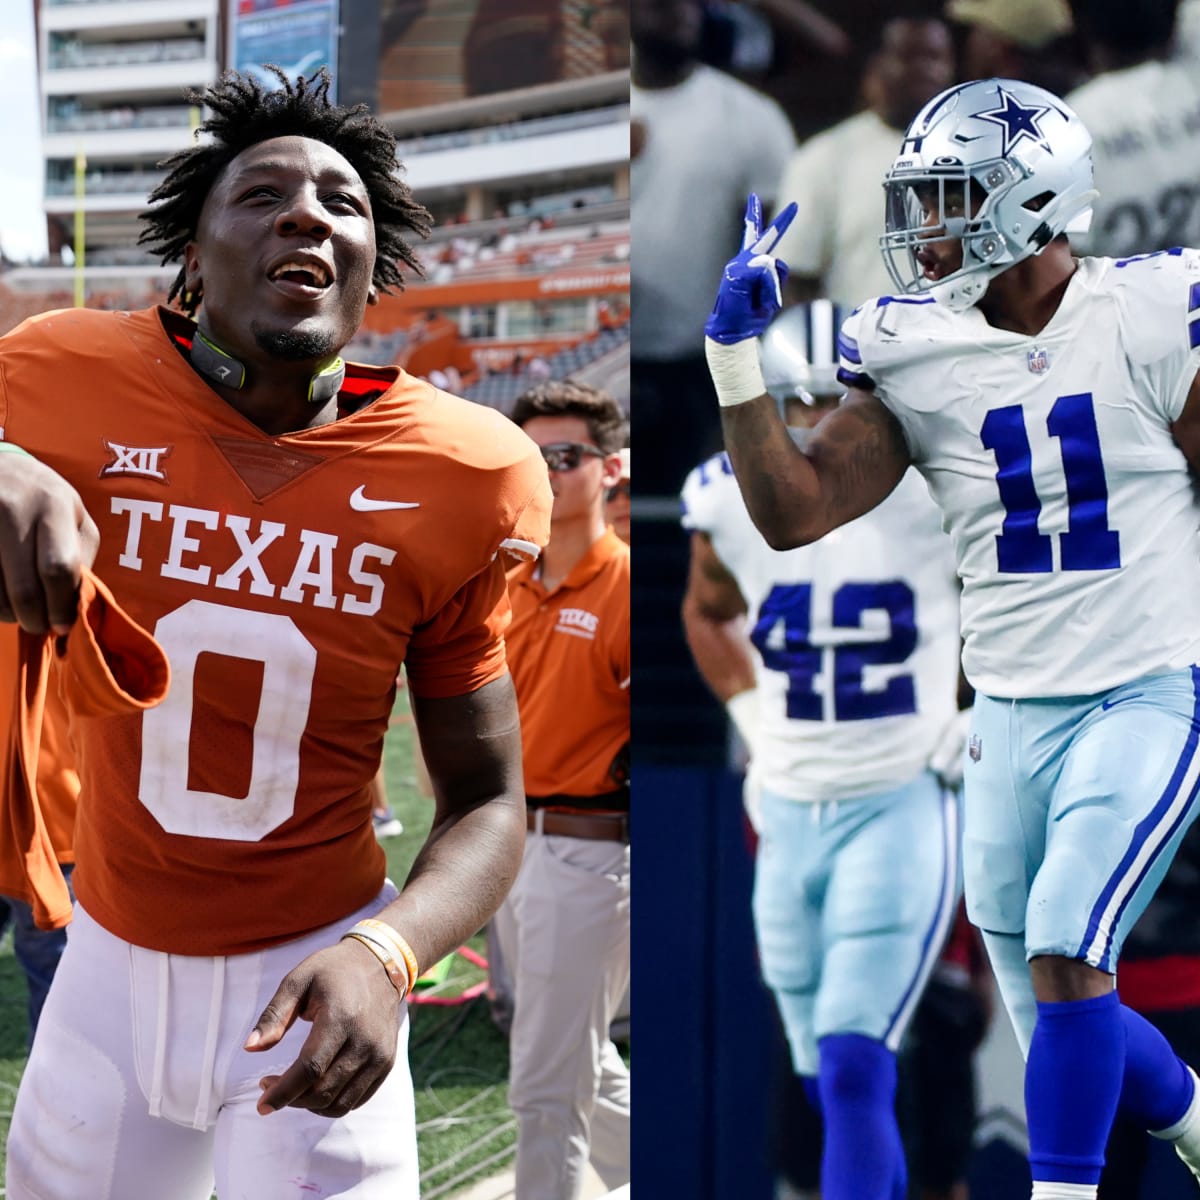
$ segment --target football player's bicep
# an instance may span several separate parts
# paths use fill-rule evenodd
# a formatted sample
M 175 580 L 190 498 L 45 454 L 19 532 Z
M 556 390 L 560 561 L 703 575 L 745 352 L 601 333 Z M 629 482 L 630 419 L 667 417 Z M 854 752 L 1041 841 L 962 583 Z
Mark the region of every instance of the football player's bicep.
M 1194 476 L 1200 480 L 1200 374 L 1197 375 L 1190 386 L 1183 410 L 1178 418 L 1171 426 L 1172 436 L 1184 455 Z
M 839 406 L 820 420 L 808 441 L 805 451 L 820 481 L 820 494 L 826 515 L 826 529 L 835 528 L 869 512 L 890 495 L 913 461 L 899 421 L 873 392 L 851 387 Z
M 438 807 L 438 820 L 504 794 L 511 797 L 523 795 L 520 731 L 516 698 L 510 675 L 505 674 L 464 695 L 445 697 L 411 696 L 412 709 L 423 755 Z

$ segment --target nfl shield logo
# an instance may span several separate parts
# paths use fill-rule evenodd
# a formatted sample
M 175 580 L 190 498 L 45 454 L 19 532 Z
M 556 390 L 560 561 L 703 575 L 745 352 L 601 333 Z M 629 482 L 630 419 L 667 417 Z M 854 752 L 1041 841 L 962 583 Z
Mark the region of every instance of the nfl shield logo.
M 1030 371 L 1036 374 L 1043 374 L 1048 368 L 1049 364 L 1047 351 L 1043 348 L 1034 348 L 1028 352 L 1028 367 Z
M 968 754 L 971 760 L 975 762 L 980 762 L 982 746 L 980 736 L 976 734 L 972 734 L 969 739 L 968 744 Z

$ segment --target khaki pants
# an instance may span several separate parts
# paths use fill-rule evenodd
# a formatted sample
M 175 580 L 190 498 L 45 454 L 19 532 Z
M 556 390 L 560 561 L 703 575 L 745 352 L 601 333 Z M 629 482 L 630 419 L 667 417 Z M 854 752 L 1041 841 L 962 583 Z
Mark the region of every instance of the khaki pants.
M 530 833 L 519 878 L 493 921 L 513 988 L 514 1010 L 510 1041 L 510 1103 L 519 1124 L 516 1169 L 516 1200 L 576 1200 L 587 1161 L 612 1189 L 630 1180 L 629 1126 L 630 1108 L 629 1073 L 607 1034 L 629 982 L 630 920 L 629 847 L 621 843 Z

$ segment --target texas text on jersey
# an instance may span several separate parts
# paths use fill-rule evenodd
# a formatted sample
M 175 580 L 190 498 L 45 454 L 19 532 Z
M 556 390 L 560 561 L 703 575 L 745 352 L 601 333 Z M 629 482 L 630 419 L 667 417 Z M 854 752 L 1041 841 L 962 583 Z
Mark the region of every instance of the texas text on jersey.
M 185 360 L 168 332 L 179 321 L 163 309 L 130 314 L 76 310 L 35 317 L 4 340 L 0 414 L 3 435 L 75 481 L 102 534 L 95 569 L 130 616 L 152 632 L 172 663 L 169 698 L 148 713 L 79 724 L 77 749 L 85 768 L 76 832 L 76 894 L 89 913 L 115 934 L 140 946 L 197 956 L 249 951 L 315 930 L 369 902 L 384 884 L 384 857 L 371 832 L 368 787 L 391 712 L 397 668 L 404 661 L 413 694 L 431 698 L 466 694 L 505 673 L 502 633 L 508 619 L 502 546 L 537 550 L 549 531 L 545 467 L 534 445 L 499 414 L 448 395 L 402 372 L 349 368 L 346 387 L 381 395 L 334 423 L 281 436 L 266 435 L 215 394 Z M 296 890 L 296 878 L 322 879 L 322 887 Z M 203 506 L 175 503 L 175 495 L 208 498 Z M 92 371 L 107 378 L 103 392 L 91 388 Z

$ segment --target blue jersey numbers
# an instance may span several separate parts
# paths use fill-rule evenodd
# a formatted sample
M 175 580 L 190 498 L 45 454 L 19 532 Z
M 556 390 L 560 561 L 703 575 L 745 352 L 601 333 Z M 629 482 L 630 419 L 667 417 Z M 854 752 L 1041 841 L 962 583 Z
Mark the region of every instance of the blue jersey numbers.
M 882 611 L 889 620 L 888 636 L 872 641 L 853 641 L 825 647 L 812 644 L 812 584 L 804 583 L 774 585 L 762 604 L 750 638 L 768 669 L 783 672 L 788 676 L 787 716 L 796 720 L 822 720 L 825 716 L 825 701 L 817 682 L 820 676 L 832 682 L 832 717 L 836 720 L 863 720 L 916 713 L 916 693 L 912 674 L 893 673 L 882 687 L 866 687 L 865 674 L 867 667 L 904 664 L 915 649 L 918 641 L 914 593 L 907 583 L 895 581 L 844 584 L 833 593 L 831 623 L 837 629 L 862 629 L 867 611 Z
M 1068 506 L 1068 529 L 1058 536 L 1062 571 L 1101 570 L 1120 567 L 1119 533 L 1108 526 L 1108 493 L 1091 392 L 1058 397 L 1045 420 L 1048 435 L 1059 440 Z M 1034 484 L 1030 443 L 1023 406 L 1018 404 L 989 410 L 981 427 L 981 443 L 994 453 L 997 465 L 996 480 L 1005 515 L 996 543 L 999 572 L 1006 573 L 1037 573 L 1053 571 L 1052 539 L 1037 529 L 1042 505 Z

